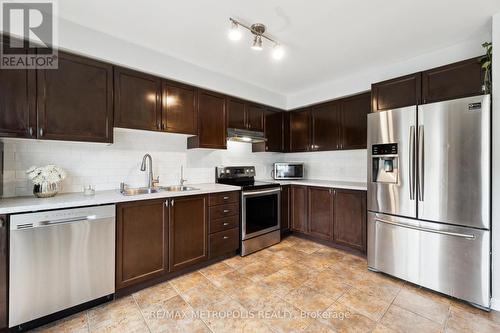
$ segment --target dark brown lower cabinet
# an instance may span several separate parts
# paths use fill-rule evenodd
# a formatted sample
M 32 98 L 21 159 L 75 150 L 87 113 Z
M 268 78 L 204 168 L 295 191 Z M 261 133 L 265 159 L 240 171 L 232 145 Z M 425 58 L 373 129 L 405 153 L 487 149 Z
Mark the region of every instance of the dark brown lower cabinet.
M 283 234 L 289 232 L 291 228 L 290 223 L 291 218 L 290 217 L 290 199 L 291 194 L 290 185 L 285 185 L 281 187 L 281 233 Z
M 327 240 L 333 240 L 333 220 L 334 216 L 333 212 L 334 208 L 333 201 L 333 189 L 321 187 L 308 187 L 308 233 L 312 236 Z
M 162 275 L 168 272 L 168 209 L 165 204 L 165 200 L 149 200 L 117 204 L 117 232 L 116 255 L 116 288 L 118 289 L 130 286 Z
M 3 215 L 0 215 L 0 330 L 2 330 L 8 326 L 7 319 L 8 309 L 7 284 L 8 260 L 8 256 L 7 221 L 7 216 Z
M 292 230 L 298 232 L 307 233 L 308 228 L 307 227 L 308 212 L 307 211 L 308 206 L 307 193 L 307 186 L 293 185 L 291 187 L 291 226 Z
M 335 190 L 334 209 L 334 242 L 354 248 L 362 252 L 366 252 L 366 191 L 361 191 L 338 189 Z
M 170 271 L 174 271 L 179 270 L 208 259 L 208 200 L 206 195 L 200 196 L 189 196 L 170 199 L 169 244 L 169 263 Z
M 366 252 L 366 191 L 349 190 L 328 188 L 324 187 L 313 187 L 298 185 L 291 185 L 290 190 L 290 199 L 289 212 L 291 219 L 291 228 L 293 232 L 304 234 L 316 239 L 327 241 L 354 249 L 364 253 Z M 286 206 L 282 205 L 282 212 Z

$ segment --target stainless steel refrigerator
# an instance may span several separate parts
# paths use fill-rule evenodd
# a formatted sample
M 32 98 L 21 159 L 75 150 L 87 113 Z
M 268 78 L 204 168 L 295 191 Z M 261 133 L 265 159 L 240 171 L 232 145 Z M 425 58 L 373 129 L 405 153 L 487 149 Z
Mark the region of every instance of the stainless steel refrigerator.
M 472 303 L 483 308 L 490 308 L 490 278 L 491 175 L 491 118 L 490 95 L 473 97 L 409 107 L 370 114 L 368 120 L 368 262 L 370 269 L 383 272 L 425 287 Z

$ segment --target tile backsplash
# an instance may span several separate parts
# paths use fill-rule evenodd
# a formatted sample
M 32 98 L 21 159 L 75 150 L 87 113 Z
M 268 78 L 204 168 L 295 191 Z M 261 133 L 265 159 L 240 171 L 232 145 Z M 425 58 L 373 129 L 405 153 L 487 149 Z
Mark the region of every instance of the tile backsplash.
M 180 178 L 180 167 L 184 165 L 184 176 L 188 183 L 201 183 L 214 182 L 215 173 L 214 167 L 218 165 L 252 165 L 256 167 L 257 178 L 264 179 L 270 178 L 273 163 L 279 161 L 302 161 L 306 163 L 306 177 L 313 179 L 366 181 L 366 150 L 285 154 L 273 153 L 252 153 L 250 144 L 244 143 L 228 142 L 228 150 L 186 149 L 187 135 L 160 133 L 122 129 L 114 129 L 114 145 L 101 144 L 13 139 L 3 139 L 4 147 L 4 190 L 2 194 L 6 197 L 32 195 L 32 185 L 24 172 L 32 165 L 40 166 L 50 164 L 55 164 L 65 169 L 68 175 L 63 184 L 63 192 L 80 192 L 85 185 L 94 185 L 97 190 L 109 190 L 118 188 L 121 180 L 132 186 L 145 186 L 146 174 L 139 169 L 144 154 L 148 153 L 152 155 L 154 175 L 160 177 L 160 183 L 164 185 L 177 184 Z

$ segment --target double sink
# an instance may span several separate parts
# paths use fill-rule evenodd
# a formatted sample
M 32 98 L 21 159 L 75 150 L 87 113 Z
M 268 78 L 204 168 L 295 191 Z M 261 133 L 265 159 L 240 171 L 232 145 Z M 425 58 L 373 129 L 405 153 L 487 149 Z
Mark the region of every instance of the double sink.
M 173 185 L 175 186 L 157 187 L 149 188 L 145 187 L 137 188 L 126 188 L 122 190 L 121 191 L 122 194 L 126 196 L 131 196 L 145 194 L 150 194 L 162 192 L 164 191 L 169 192 L 181 192 L 198 190 L 200 189 L 192 187 L 181 185 Z

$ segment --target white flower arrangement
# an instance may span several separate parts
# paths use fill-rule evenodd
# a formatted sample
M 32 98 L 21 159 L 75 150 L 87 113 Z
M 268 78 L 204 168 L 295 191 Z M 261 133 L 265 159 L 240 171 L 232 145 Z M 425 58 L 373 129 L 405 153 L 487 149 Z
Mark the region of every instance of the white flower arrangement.
M 26 172 L 28 176 L 28 178 L 32 181 L 34 185 L 41 185 L 45 183 L 52 183 L 52 184 L 60 182 L 66 178 L 66 172 L 61 168 L 55 165 L 48 165 L 44 167 L 38 167 L 34 166 L 29 168 Z

